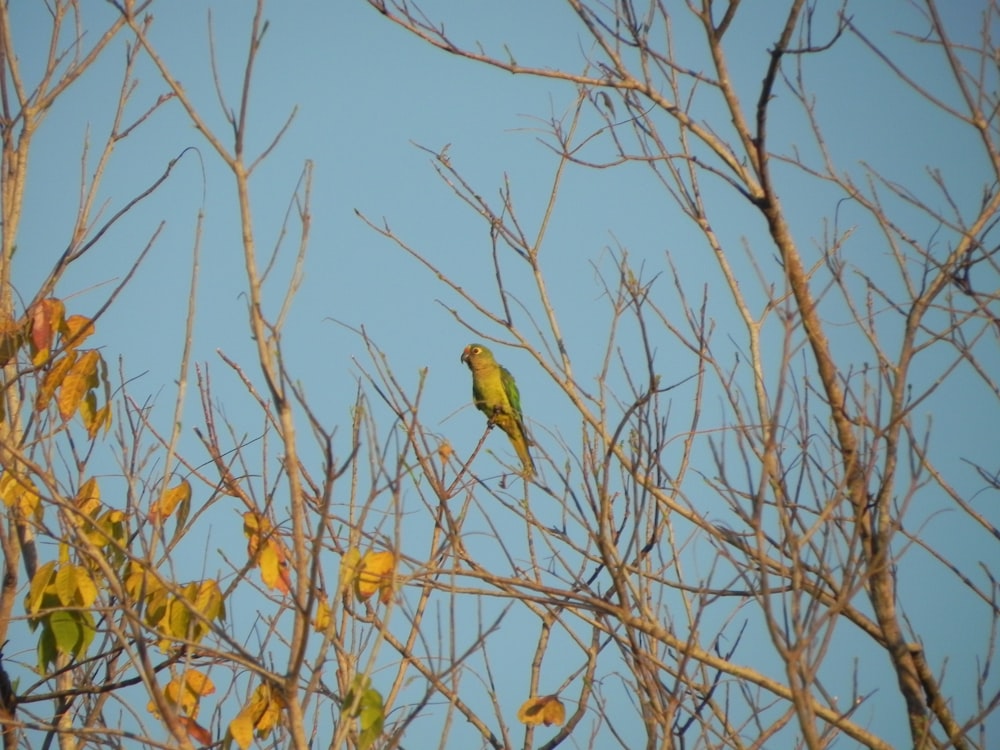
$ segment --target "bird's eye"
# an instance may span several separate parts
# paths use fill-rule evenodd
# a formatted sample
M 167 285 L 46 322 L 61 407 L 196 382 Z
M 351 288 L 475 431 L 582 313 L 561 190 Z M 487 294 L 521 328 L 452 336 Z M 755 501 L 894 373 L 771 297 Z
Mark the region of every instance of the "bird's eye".
M 479 354 L 481 351 L 480 347 L 473 347 L 472 352 L 474 354 Z

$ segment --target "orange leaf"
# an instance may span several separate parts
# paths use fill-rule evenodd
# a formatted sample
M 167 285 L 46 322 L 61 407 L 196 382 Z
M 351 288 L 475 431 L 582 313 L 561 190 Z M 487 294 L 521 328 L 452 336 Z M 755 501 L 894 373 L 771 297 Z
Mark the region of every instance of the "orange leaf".
M 438 453 L 442 463 L 446 464 L 450 458 L 454 454 L 454 450 L 448 441 L 443 441 L 438 448 Z
M 355 592 L 361 600 L 367 600 L 375 591 L 380 591 L 380 600 L 384 603 L 391 598 L 396 561 L 393 553 L 388 551 L 381 552 L 369 552 L 362 558 L 355 584 Z
M 527 725 L 535 725 L 542 724 L 546 726 L 563 724 L 565 720 L 565 707 L 556 695 L 550 695 L 531 698 L 524 703 L 517 712 L 517 719 Z
M 94 333 L 95 329 L 92 320 L 82 315 L 71 315 L 65 320 L 63 328 L 63 341 L 67 348 L 74 349 L 78 347 L 84 340 Z
M 97 350 L 88 350 L 74 364 L 64 379 L 57 398 L 60 414 L 66 421 L 76 412 L 88 391 L 97 385 L 97 367 L 100 356 Z
M 177 720 L 193 740 L 204 746 L 213 745 L 213 738 L 210 732 L 191 718 L 183 716 L 178 716 Z
M 175 677 L 163 690 L 165 699 L 177 709 L 191 716 L 196 716 L 198 711 L 199 705 L 198 696 L 184 689 Z M 154 705 L 151 701 L 150 706 Z
M 184 680 L 186 689 L 197 695 L 202 696 L 213 694 L 216 689 L 210 678 L 203 673 L 196 670 L 188 670 L 184 676 Z
M 65 309 L 63 304 L 59 299 L 49 298 L 40 301 L 29 310 L 29 314 L 31 321 L 31 340 L 35 353 L 33 360 L 34 365 L 42 365 L 48 360 L 50 351 L 56 331 L 62 323 Z
M 278 590 L 285 594 L 291 591 L 291 580 L 288 562 L 288 550 L 278 537 L 273 534 L 271 522 L 267 518 L 249 510 L 244 515 L 244 532 L 248 539 L 248 556 L 260 566 L 263 582 L 270 588 Z
M 284 594 L 289 594 L 291 587 L 291 579 L 288 571 L 287 556 L 279 544 L 273 539 L 268 539 L 260 553 L 259 564 L 263 581 L 269 588 L 276 589 Z
M 252 511 L 244 512 L 244 533 L 248 539 L 248 556 L 252 558 L 256 555 L 261 539 L 261 535 L 270 532 L 271 525 L 268 519 Z

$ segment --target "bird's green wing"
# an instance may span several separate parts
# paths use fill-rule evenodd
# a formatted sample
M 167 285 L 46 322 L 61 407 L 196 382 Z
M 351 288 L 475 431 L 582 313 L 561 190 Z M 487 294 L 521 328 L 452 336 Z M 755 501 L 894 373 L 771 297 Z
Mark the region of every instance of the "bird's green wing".
M 510 372 L 505 368 L 500 365 L 500 378 L 502 386 L 508 402 L 514 415 L 523 428 L 523 417 L 519 391 L 514 378 Z
M 512 413 L 515 418 L 521 433 L 526 443 L 531 444 L 524 426 L 524 421 L 519 391 L 514 378 L 510 372 L 505 368 L 500 365 L 500 377 L 501 383 Z

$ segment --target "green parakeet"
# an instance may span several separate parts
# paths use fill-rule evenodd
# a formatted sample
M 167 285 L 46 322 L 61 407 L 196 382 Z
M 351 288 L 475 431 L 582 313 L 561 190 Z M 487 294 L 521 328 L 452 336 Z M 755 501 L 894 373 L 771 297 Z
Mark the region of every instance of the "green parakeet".
M 530 477 L 535 471 L 528 449 L 529 442 L 524 426 L 519 392 L 515 380 L 509 371 L 497 363 L 491 351 L 480 343 L 468 344 L 462 353 L 461 361 L 467 364 L 472 373 L 473 385 L 473 399 L 475 406 L 487 416 L 491 425 L 499 426 L 507 435 L 523 465 L 524 473 Z

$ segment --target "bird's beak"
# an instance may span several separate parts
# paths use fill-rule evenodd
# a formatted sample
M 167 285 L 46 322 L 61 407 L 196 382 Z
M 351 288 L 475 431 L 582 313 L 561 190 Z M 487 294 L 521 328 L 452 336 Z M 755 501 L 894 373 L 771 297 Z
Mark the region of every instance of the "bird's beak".
M 463 350 L 460 360 L 463 363 L 467 363 L 469 359 L 470 353 L 468 346 L 467 348 Z

